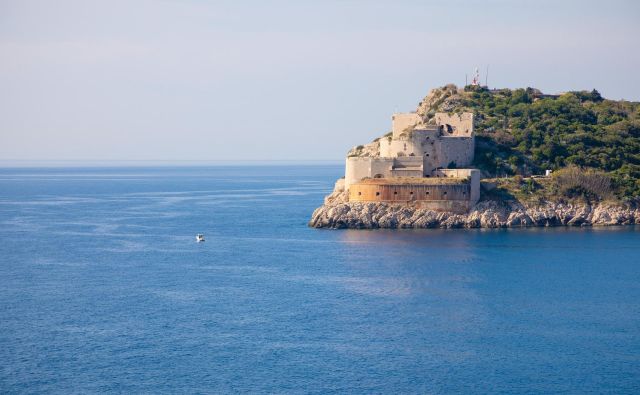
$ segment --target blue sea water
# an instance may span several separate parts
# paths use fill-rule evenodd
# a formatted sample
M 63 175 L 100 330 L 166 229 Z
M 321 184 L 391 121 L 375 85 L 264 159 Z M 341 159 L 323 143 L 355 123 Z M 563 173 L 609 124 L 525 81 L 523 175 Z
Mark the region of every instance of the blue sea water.
M 322 230 L 307 228 L 307 221 L 343 169 L 338 165 L 296 166 L 250 166 L 89 168 L 0 168 L 0 393 L 238 393 L 640 393 L 640 229 L 636 227 L 565 229 L 464 230 Z M 195 243 L 195 233 L 205 233 L 207 242 Z

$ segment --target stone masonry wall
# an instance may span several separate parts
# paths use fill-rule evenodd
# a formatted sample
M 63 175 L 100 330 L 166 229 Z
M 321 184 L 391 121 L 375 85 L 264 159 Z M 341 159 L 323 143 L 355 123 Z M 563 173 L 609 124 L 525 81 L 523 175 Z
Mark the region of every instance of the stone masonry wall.
M 444 125 L 443 135 L 446 135 L 462 137 L 469 137 L 473 135 L 473 114 L 471 113 L 456 114 L 440 113 L 435 113 L 435 122 L 439 125 Z M 450 130 L 447 125 L 451 126 Z

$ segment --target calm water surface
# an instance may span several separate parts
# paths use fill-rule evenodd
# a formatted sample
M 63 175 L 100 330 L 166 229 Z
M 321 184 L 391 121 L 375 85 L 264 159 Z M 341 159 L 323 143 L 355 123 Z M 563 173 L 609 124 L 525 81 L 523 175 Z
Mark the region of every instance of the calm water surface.
M 638 393 L 640 389 L 640 229 L 632 227 L 577 229 L 372 231 L 333 231 L 306 228 L 307 220 L 342 171 L 341 166 L 221 166 L 190 168 L 148 168 L 0 169 L 0 392 L 59 393 L 79 392 L 174 393 L 557 393 Z M 195 244 L 195 233 L 205 233 L 207 242 Z

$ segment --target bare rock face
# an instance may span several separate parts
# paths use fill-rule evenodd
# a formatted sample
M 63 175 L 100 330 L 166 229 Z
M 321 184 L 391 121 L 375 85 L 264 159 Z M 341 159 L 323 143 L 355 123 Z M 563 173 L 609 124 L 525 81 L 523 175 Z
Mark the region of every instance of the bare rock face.
M 336 181 L 333 192 L 325 197 L 324 202 L 324 206 L 334 206 L 341 203 L 345 203 L 349 200 L 347 194 L 344 189 L 344 182 L 346 181 L 342 178 Z
M 380 144 L 379 139 L 365 145 L 360 145 L 353 148 L 347 153 L 347 157 L 351 156 L 366 157 L 378 157 L 380 154 Z
M 454 84 L 450 84 L 443 87 L 430 90 L 426 97 L 420 102 L 416 111 L 426 122 L 430 116 L 437 111 L 444 111 L 446 112 L 451 111 L 459 105 L 461 101 L 459 89 Z
M 517 201 L 498 202 L 494 201 L 481 201 L 468 214 L 457 214 L 423 209 L 413 204 L 353 202 L 348 202 L 345 191 L 337 189 L 325 199 L 325 204 L 314 211 L 308 226 L 319 228 L 344 228 L 363 229 L 386 228 L 505 228 L 539 226 L 583 226 L 606 225 L 623 225 L 640 223 L 640 206 L 637 201 L 623 204 L 601 203 L 596 205 L 580 204 L 575 205 L 551 202 L 534 205 L 527 205 Z

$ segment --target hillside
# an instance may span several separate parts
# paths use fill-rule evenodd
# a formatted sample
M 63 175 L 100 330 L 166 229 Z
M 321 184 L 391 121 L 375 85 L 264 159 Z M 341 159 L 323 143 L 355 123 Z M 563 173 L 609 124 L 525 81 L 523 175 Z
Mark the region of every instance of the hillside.
M 502 182 L 501 186 L 534 194 L 538 190 L 550 193 L 549 187 L 559 188 L 557 182 L 550 186 L 533 180 L 523 184 L 521 178 L 543 173 L 547 169 L 556 171 L 566 169 L 558 173 L 575 181 L 575 175 L 581 180 L 597 178 L 601 184 L 610 184 L 610 190 L 590 190 L 579 182 L 562 192 L 566 194 L 601 195 L 605 197 L 631 198 L 640 196 L 640 102 L 606 100 L 596 91 L 569 92 L 559 95 L 546 95 L 534 88 L 512 90 L 508 89 L 490 90 L 483 87 L 471 86 L 460 89 L 451 84 L 431 91 L 419 105 L 418 112 L 426 121 L 439 111 L 454 112 L 473 111 L 476 118 L 476 142 L 475 165 L 488 177 L 521 176 L 514 178 L 517 182 Z

